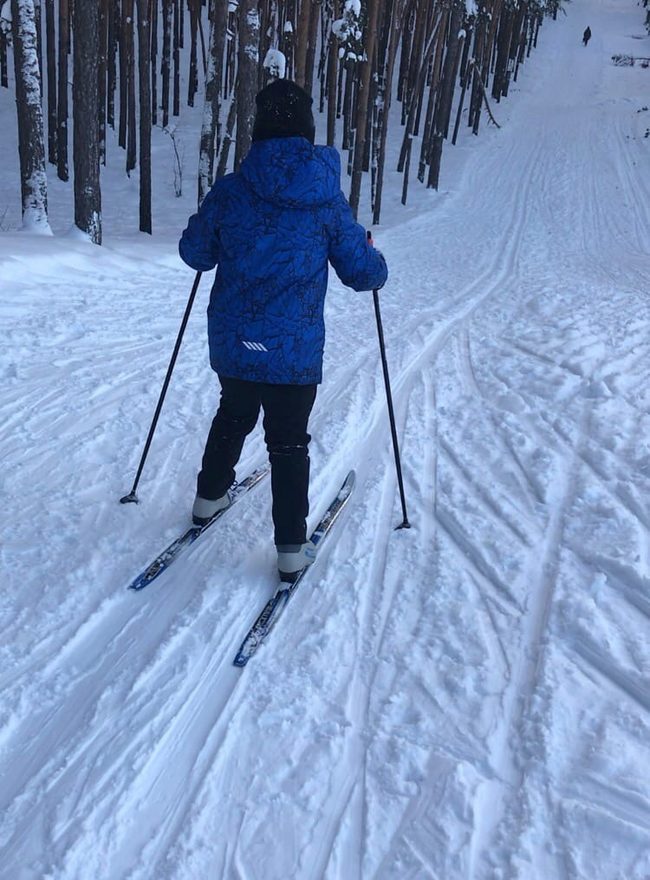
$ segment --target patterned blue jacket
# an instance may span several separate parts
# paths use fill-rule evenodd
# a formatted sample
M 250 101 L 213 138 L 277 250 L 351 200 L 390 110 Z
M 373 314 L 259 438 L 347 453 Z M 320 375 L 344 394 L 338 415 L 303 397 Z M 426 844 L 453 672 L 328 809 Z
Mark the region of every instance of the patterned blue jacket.
M 321 382 L 325 332 L 323 315 L 329 260 L 343 283 L 359 291 L 382 287 L 388 275 L 383 256 L 367 243 L 365 229 L 354 221 L 350 207 L 340 189 L 340 163 L 336 149 L 313 145 L 302 137 L 291 137 L 254 142 L 238 173 L 218 179 L 182 235 L 179 246 L 181 258 L 195 270 L 208 271 L 218 265 L 207 314 L 211 367 L 223 376 L 276 384 L 309 384 Z

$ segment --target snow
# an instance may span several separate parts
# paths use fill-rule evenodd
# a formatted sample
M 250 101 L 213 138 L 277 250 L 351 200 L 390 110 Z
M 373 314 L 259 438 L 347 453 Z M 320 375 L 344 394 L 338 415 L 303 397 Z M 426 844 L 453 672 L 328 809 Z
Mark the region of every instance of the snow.
M 264 68 L 269 71 L 271 75 L 277 78 L 284 78 L 286 70 L 286 57 L 282 52 L 276 49 L 269 49 L 266 54 L 263 64 Z
M 650 231 L 648 70 L 611 64 L 613 53 L 650 54 L 640 6 L 607 0 L 574 0 L 556 23 L 548 20 L 508 99 L 493 106 L 500 124 L 445 148 L 440 193 L 411 184 L 408 208 L 399 206 L 401 177 L 388 172 L 385 223 L 373 233 L 391 268 L 381 304 L 412 530 L 392 531 L 401 520 L 372 302 L 330 280 L 326 364 L 312 420 L 312 514 L 315 523 L 350 466 L 357 470 L 357 488 L 335 534 L 270 639 L 243 673 L 230 665 L 242 637 L 275 586 L 268 483 L 255 490 L 177 565 L 139 595 L 124 587 L 188 522 L 196 469 L 219 392 L 207 363 L 204 314 L 210 279 L 203 279 L 139 490 L 140 506 L 117 503 L 130 487 L 194 277 L 176 256 L 176 241 L 197 194 L 174 199 L 161 137 L 153 154 L 159 171 L 152 237 L 137 234 L 137 177 L 108 176 L 102 248 L 68 236 L 70 188 L 50 178 L 51 237 L 5 231 L 0 237 L 0 431 L 3 589 L 0 595 L 0 877 L 23 880 L 203 880 L 208 877 L 253 880 L 403 880 L 428 877 L 449 880 L 642 880 L 650 875 L 650 704 L 647 626 L 650 609 Z M 19 224 L 14 107 L 6 94 L 2 99 L 0 205 L 18 203 L 5 223 Z M 265 461 L 259 428 L 245 446 L 240 476 Z M 580 42 L 586 20 L 594 35 L 587 49 Z M 392 157 L 399 148 L 400 126 L 395 124 Z M 177 125 L 189 142 L 189 121 Z
M 10 0 L 5 0 L 0 6 L 0 29 L 5 35 L 9 36 L 11 33 L 12 20 L 11 5 Z
M 344 8 L 346 13 L 350 14 L 357 18 L 361 15 L 361 4 L 360 0 L 345 0 Z

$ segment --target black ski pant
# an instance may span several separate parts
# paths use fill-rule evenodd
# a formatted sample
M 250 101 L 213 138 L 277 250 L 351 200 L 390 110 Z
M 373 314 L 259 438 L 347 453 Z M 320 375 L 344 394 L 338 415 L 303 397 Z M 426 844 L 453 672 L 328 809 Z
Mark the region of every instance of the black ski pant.
M 235 480 L 235 467 L 240 457 L 245 439 L 255 426 L 262 406 L 264 413 L 263 424 L 271 468 L 272 492 L 273 501 L 272 510 L 276 545 L 303 544 L 306 540 L 306 518 L 309 512 L 308 491 L 310 465 L 308 447 L 311 437 L 307 432 L 308 421 L 316 396 L 317 385 L 276 385 L 247 381 L 220 376 L 221 396 L 219 407 L 210 429 L 197 482 L 197 491 L 201 497 L 213 500 L 222 496 Z

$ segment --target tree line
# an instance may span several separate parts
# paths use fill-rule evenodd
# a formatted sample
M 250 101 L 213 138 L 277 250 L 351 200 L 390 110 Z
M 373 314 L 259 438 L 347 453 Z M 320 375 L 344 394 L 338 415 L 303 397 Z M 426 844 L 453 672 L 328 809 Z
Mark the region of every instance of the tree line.
M 291 78 L 313 95 L 315 112 L 325 115 L 326 142 L 341 149 L 350 183 L 349 198 L 355 217 L 359 208 L 363 175 L 368 175 L 373 223 L 380 222 L 390 106 L 397 101 L 402 134 L 397 170 L 402 174 L 402 202 L 406 204 L 412 173 L 428 187 L 438 189 L 444 141 L 456 142 L 463 119 L 477 135 L 485 113 L 494 121 L 491 105 L 504 98 L 537 40 L 545 15 L 557 16 L 560 0 L 364 0 L 5 0 L 0 13 L 0 87 L 9 88 L 9 56 L 13 54 L 24 225 L 47 226 L 47 165 L 53 166 L 60 180 L 68 181 L 71 145 L 76 226 L 101 244 L 101 165 L 106 163 L 108 126 L 116 132 L 127 174 L 139 167 L 139 229 L 152 233 L 151 128 L 159 124 L 167 131 L 184 106 L 203 102 L 197 165 L 197 197 L 200 204 L 215 178 L 238 166 L 250 146 L 257 91 L 276 76 Z M 414 154 L 415 137 L 419 137 L 419 154 Z M 72 145 L 68 135 L 72 117 Z

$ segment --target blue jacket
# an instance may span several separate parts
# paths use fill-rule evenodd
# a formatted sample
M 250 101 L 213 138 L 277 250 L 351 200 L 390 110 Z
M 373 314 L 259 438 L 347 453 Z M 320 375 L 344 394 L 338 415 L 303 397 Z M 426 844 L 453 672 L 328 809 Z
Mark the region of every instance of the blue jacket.
M 195 270 L 206 271 L 218 266 L 208 309 L 208 328 L 211 366 L 222 376 L 275 384 L 311 384 L 321 382 L 325 332 L 323 315 L 329 259 L 342 283 L 359 291 L 382 287 L 388 275 L 383 256 L 368 244 L 364 228 L 354 221 L 350 207 L 340 189 L 340 163 L 336 149 L 313 145 L 302 137 L 291 137 L 254 142 L 238 173 L 218 179 L 183 233 L 179 246 L 181 258 Z

